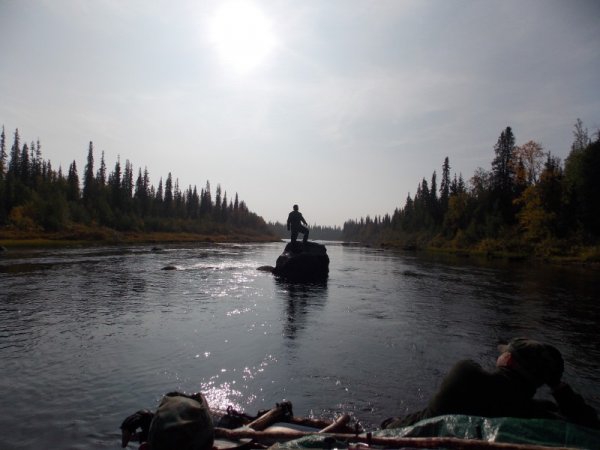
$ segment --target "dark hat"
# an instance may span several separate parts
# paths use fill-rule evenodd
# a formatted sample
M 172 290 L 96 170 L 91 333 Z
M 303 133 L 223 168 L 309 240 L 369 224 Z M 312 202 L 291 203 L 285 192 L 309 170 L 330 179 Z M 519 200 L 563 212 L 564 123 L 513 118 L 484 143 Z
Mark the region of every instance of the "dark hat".
M 199 393 L 189 396 L 177 393 L 170 393 L 163 397 L 150 426 L 148 441 L 150 450 L 211 450 L 214 440 L 214 427 L 207 403 L 203 395 Z
M 559 383 L 564 370 L 564 362 L 560 352 L 556 347 L 535 340 L 524 338 L 514 338 L 507 344 L 498 345 L 500 352 L 510 352 L 519 367 L 515 368 L 530 381 L 537 386 L 544 384 L 554 385 Z

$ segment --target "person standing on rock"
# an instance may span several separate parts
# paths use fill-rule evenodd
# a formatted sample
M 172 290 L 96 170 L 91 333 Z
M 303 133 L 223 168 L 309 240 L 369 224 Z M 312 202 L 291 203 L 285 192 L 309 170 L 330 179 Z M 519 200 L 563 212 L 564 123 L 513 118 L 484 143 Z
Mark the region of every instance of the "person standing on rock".
M 308 228 L 303 225 L 308 225 L 302 214 L 299 211 L 298 205 L 293 205 L 293 211 L 289 213 L 287 221 L 287 229 L 289 232 L 291 228 L 291 242 L 295 244 L 299 232 L 303 234 L 303 243 L 307 243 L 309 232 Z

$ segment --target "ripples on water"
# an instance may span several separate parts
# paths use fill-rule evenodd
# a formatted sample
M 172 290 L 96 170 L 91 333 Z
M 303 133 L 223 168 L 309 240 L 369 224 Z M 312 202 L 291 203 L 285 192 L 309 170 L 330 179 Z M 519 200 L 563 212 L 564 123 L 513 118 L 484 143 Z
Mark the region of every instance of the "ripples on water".
M 383 418 L 422 408 L 450 366 L 460 358 L 474 358 L 491 369 L 496 356 L 496 342 L 522 334 L 555 343 L 566 358 L 566 377 L 599 410 L 600 354 L 597 329 L 600 317 L 598 272 L 582 269 L 494 263 L 482 265 L 468 260 L 432 258 L 329 244 L 330 276 L 326 284 L 302 285 L 279 281 L 255 267 L 274 263 L 284 244 L 258 245 L 173 246 L 156 253 L 145 247 L 12 252 L 0 258 L 0 394 L 10 406 L 0 411 L 0 429 L 12 431 L 0 437 L 0 448 L 115 448 L 119 442 L 119 425 L 123 418 L 141 408 L 154 408 L 162 395 L 170 390 L 204 391 L 212 408 L 232 407 L 251 413 L 285 399 L 291 400 L 296 414 L 329 417 L 348 411 L 369 428 L 377 425 Z M 176 270 L 161 270 L 172 265 Z

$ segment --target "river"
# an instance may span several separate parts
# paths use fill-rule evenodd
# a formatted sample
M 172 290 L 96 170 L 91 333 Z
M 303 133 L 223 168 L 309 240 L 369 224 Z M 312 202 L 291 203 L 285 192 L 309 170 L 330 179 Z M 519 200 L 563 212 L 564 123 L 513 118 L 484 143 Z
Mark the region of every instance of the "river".
M 0 255 L 0 397 L 5 402 L 0 412 L 0 446 L 3 450 L 45 448 L 76 449 L 119 448 L 121 420 L 141 408 L 155 408 L 163 393 L 175 390 L 189 392 L 204 391 L 211 407 L 223 409 L 229 406 L 252 413 L 286 399 L 292 402 L 295 414 L 329 418 L 348 411 L 367 428 L 376 427 L 382 419 L 422 408 L 454 361 L 470 357 L 491 370 L 497 356 L 497 343 L 515 336 L 527 336 L 550 342 L 561 350 L 566 362 L 565 379 L 600 411 L 599 272 L 593 269 L 427 256 L 327 243 L 331 271 L 327 283 L 308 285 L 284 283 L 255 268 L 273 264 L 285 244 L 273 244 L 169 245 L 156 252 L 149 246 L 13 251 Z M 171 264 L 178 270 L 161 270 Z

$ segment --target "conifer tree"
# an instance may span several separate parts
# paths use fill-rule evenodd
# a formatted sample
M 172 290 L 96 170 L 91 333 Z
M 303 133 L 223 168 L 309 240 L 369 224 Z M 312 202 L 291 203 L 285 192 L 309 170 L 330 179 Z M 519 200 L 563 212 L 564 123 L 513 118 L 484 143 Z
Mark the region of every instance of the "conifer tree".
M 205 189 L 202 192 L 200 204 L 200 211 L 201 215 L 205 215 L 209 214 L 212 210 L 212 200 L 209 181 L 207 180 Z
M 453 196 L 458 194 L 458 180 L 456 172 L 450 185 L 450 195 Z
M 198 218 L 200 207 L 200 199 L 197 191 L 197 187 L 198 186 L 194 185 L 192 196 L 192 212 L 191 217 L 194 219 Z
M 222 195 L 221 188 L 220 184 L 217 184 L 217 186 L 215 196 L 214 213 L 214 217 L 216 221 L 219 221 L 221 217 L 221 204 L 222 200 L 221 195 Z
M 2 131 L 0 135 L 0 226 L 6 222 L 8 212 L 7 209 L 7 190 L 5 181 L 6 179 L 6 161 L 7 157 L 6 150 L 6 139 L 4 125 Z
M 127 158 L 125 165 L 122 181 L 122 195 L 125 206 L 132 198 L 133 196 L 133 188 L 134 184 L 133 179 L 133 168 L 129 160 Z
M 158 203 L 162 205 L 163 199 L 163 185 L 162 176 L 159 181 L 159 184 L 157 189 L 156 196 L 155 198 Z
M 228 210 L 227 197 L 227 193 L 226 190 L 223 196 L 221 211 L 221 217 L 224 223 L 225 222 L 226 222 L 228 218 Z
M 462 173 L 459 173 L 458 186 L 458 193 L 465 193 L 466 191 L 466 185 L 463 178 Z
M 215 197 L 215 207 L 216 209 L 220 209 L 221 205 L 221 195 L 222 193 L 220 184 L 217 184 L 216 192 Z
M 193 194 L 192 187 L 193 186 L 189 185 L 185 192 L 184 196 L 185 200 L 184 202 L 185 206 L 185 217 L 187 218 L 191 218 L 193 214 Z
M 96 177 L 98 185 L 102 188 L 106 187 L 107 177 L 107 172 L 106 168 L 104 151 L 102 151 L 101 155 L 101 159 L 100 166 L 97 173 Z
M 85 168 L 84 180 L 83 187 L 83 199 L 86 204 L 90 204 L 94 195 L 95 188 L 94 168 L 93 145 L 92 141 L 90 141 L 88 150 L 87 161 Z
M 148 197 L 149 193 L 150 184 L 149 173 L 147 167 L 145 167 L 143 177 L 143 185 L 144 191 Z
M 29 147 L 24 143 L 22 150 L 20 160 L 20 170 L 19 170 L 21 182 L 28 187 L 30 184 L 30 162 Z
M 21 166 L 20 161 L 21 150 L 20 145 L 20 138 L 18 129 L 16 129 L 14 135 L 13 146 L 12 144 L 10 158 L 8 169 L 8 173 L 16 179 L 20 177 L 20 170 Z
M 35 157 L 36 161 L 35 175 L 41 177 L 42 175 L 42 168 L 43 162 L 40 139 L 39 141 L 39 138 L 36 143 Z
M 445 157 L 442 169 L 442 179 L 440 185 L 440 203 L 442 214 L 443 215 L 446 211 L 448 207 L 448 201 L 450 194 L 450 172 L 449 157 Z
M 515 139 L 511 127 L 507 127 L 501 134 L 494 149 L 496 155 L 492 163 L 493 182 L 495 190 L 503 194 L 510 194 L 512 187 L 514 176 L 513 152 L 515 145 Z
M 181 191 L 179 185 L 179 179 L 177 177 L 175 181 L 173 193 L 174 203 L 174 210 L 175 216 L 185 217 L 184 199 Z
M 144 183 L 144 180 L 141 169 L 140 167 L 138 170 L 138 175 L 135 184 L 134 201 L 135 207 L 139 214 L 143 217 L 147 214 L 146 206 L 146 202 L 148 193 Z
M 513 203 L 514 191 L 514 168 L 513 153 L 515 145 L 515 139 L 511 128 L 507 127 L 501 134 L 494 148 L 496 155 L 492 163 L 492 179 L 493 185 L 492 206 L 499 212 L 506 223 L 511 223 L 514 219 Z
M 75 161 L 73 161 L 69 167 L 67 179 L 67 200 L 74 202 L 78 201 L 80 196 L 79 185 L 79 179 Z
M 6 139 L 4 125 L 2 131 L 0 135 L 0 182 L 5 179 L 6 169 L 6 161 L 7 157 L 6 148 Z
M 536 185 L 539 191 L 543 206 L 549 213 L 554 215 L 555 219 L 553 225 L 553 231 L 560 235 L 566 231 L 565 224 L 566 220 L 563 201 L 564 197 L 563 174 L 563 170 L 560 158 L 554 156 L 548 152 L 545 164 L 539 176 L 539 181 Z
M 108 184 L 110 191 L 110 195 L 113 208 L 122 208 L 121 195 L 121 184 L 122 174 L 120 160 L 120 155 L 116 161 L 114 170 L 109 176 L 108 180 Z
M 430 216 L 433 220 L 434 224 L 441 223 L 441 218 L 439 215 L 438 201 L 437 192 L 437 174 L 435 170 L 432 175 L 431 182 L 430 195 L 428 201 L 428 212 Z
M 164 211 L 167 217 L 171 216 L 173 205 L 173 193 L 172 176 L 170 171 L 165 182 L 164 199 Z

